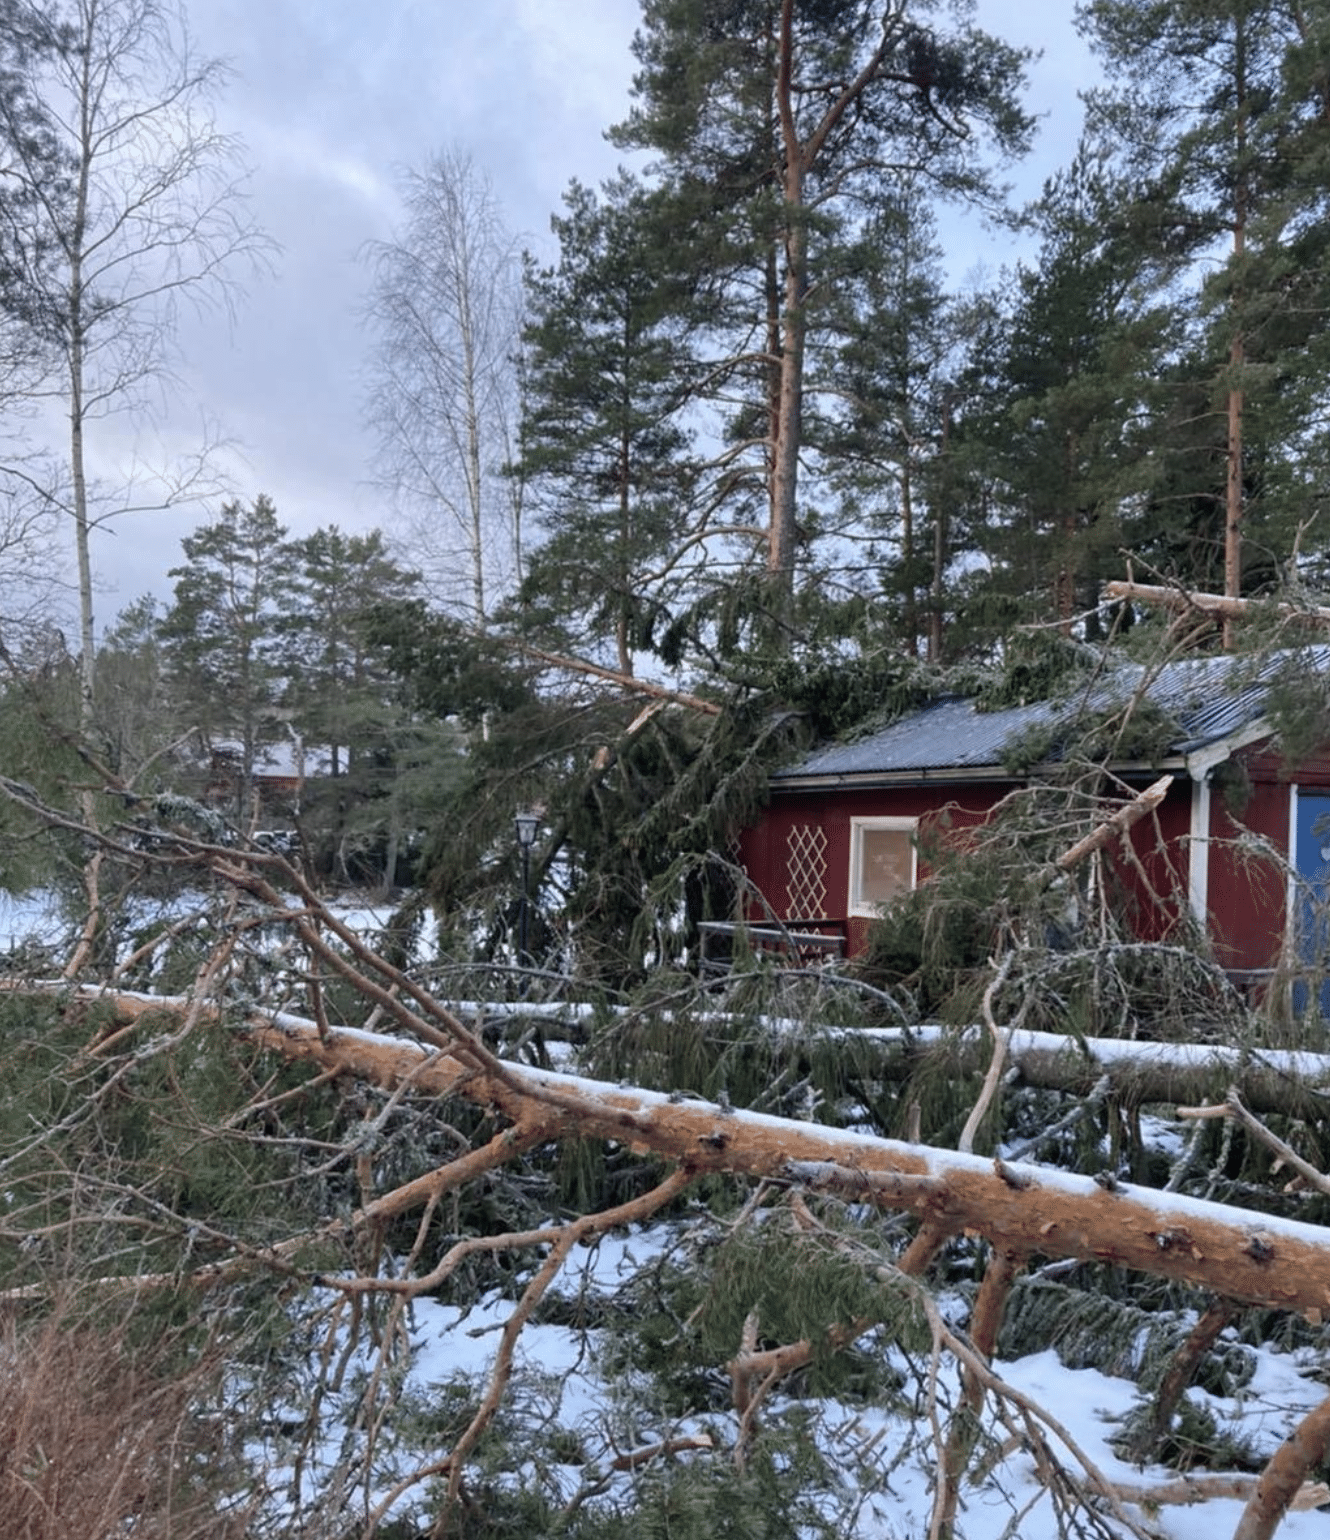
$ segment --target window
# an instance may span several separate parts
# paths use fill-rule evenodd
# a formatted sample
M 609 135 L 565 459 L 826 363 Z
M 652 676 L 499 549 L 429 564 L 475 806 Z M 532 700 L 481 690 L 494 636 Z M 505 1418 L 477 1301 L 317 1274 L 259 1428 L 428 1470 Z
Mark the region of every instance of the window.
M 849 914 L 874 917 L 881 905 L 916 886 L 915 818 L 880 817 L 851 819 Z

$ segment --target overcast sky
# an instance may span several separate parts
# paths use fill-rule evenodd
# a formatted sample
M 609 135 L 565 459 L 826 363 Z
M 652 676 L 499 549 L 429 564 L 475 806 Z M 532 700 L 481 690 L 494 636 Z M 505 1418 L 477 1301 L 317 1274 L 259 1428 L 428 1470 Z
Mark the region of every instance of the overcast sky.
M 184 360 L 166 434 L 183 449 L 210 421 L 235 445 L 226 462 L 236 495 L 246 502 L 266 491 L 294 534 L 333 522 L 348 530 L 391 523 L 382 495 L 367 482 L 370 444 L 362 425 L 364 335 L 357 317 L 366 279 L 358 254 L 365 242 L 394 231 L 396 175 L 446 145 L 463 148 L 490 177 L 513 230 L 549 257 L 548 221 L 570 179 L 595 184 L 614 170 L 618 158 L 602 134 L 628 110 L 638 0 L 376 0 L 188 0 L 191 25 L 200 51 L 227 57 L 235 72 L 218 109 L 220 123 L 242 135 L 252 167 L 252 210 L 281 248 L 274 274 L 253 284 L 234 323 L 187 324 L 180 337 Z M 1071 0 L 977 0 L 978 24 L 1012 42 L 1044 49 L 1031 71 L 1030 108 L 1047 115 L 1036 156 L 1018 176 L 1027 195 L 1070 153 L 1080 128 L 1077 90 L 1092 80 L 1092 65 L 1070 25 Z M 170 596 L 166 570 L 181 559 L 179 539 L 216 510 L 210 505 L 122 521 L 95 552 L 103 590 L 98 607 L 102 626 L 141 592 Z M 996 269 L 1012 255 L 1006 242 L 974 225 L 948 229 L 951 270 Z

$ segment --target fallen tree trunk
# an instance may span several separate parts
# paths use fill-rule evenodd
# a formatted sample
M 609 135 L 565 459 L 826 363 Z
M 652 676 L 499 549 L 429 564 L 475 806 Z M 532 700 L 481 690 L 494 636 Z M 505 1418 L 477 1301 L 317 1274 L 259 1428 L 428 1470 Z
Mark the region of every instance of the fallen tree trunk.
M 931 1234 L 976 1234 L 1003 1252 L 1105 1263 L 1172 1279 L 1254 1306 L 1302 1311 L 1316 1321 L 1330 1311 L 1330 1230 L 1110 1180 L 1103 1183 L 1048 1168 L 1015 1165 L 720 1106 L 508 1063 L 500 1076 L 446 1052 L 354 1029 L 320 1028 L 299 1018 L 251 1013 L 240 1028 L 247 1040 L 284 1057 L 368 1081 L 390 1090 L 409 1082 L 414 1093 L 461 1097 L 500 1112 L 515 1125 L 539 1124 L 548 1139 L 571 1137 L 604 1140 L 676 1163 L 689 1173 L 731 1173 L 805 1187 L 915 1215 Z M 150 1012 L 184 1013 L 198 1006 L 185 999 L 103 993 L 99 998 L 127 1021 Z
M 1006 1046 L 1007 1063 L 1027 1085 L 1085 1095 L 1106 1075 L 1111 1091 L 1137 1102 L 1190 1103 L 1211 1095 L 1223 1096 L 1230 1084 L 1239 1088 L 1246 1104 L 1259 1111 L 1287 1113 L 1298 1097 L 1330 1098 L 1330 1055 L 1300 1051 L 1107 1038 L 1079 1038 L 1019 1028 L 1012 1031 Z M 928 1025 L 917 1028 L 885 1028 L 846 1033 L 847 1038 L 880 1043 L 885 1054 L 899 1055 L 906 1062 L 930 1050 L 951 1044 L 959 1070 L 983 1068 L 991 1052 L 989 1037 L 980 1026 L 962 1029 Z
M 623 1143 L 637 1152 L 670 1159 L 695 1172 L 726 1172 L 811 1186 L 912 1213 L 953 1233 L 979 1233 L 1004 1250 L 1104 1262 L 1175 1279 L 1257 1306 L 1330 1313 L 1330 1230 L 1117 1183 L 1110 1187 L 1046 1168 L 1004 1167 L 998 1163 L 784 1119 L 724 1110 L 710 1103 L 671 1100 L 669 1096 L 513 1066 L 520 1093 L 444 1054 L 422 1068 L 422 1049 L 397 1041 L 335 1029 L 323 1043 L 313 1027 L 253 1020 L 247 1031 L 255 1042 L 290 1057 L 345 1071 L 391 1087 L 410 1074 L 417 1089 L 453 1094 L 497 1108 L 516 1123 L 536 1105 L 561 1114 L 562 1133 Z
M 1054 871 L 1059 874 L 1069 871 L 1089 856 L 1102 849 L 1116 837 L 1121 837 L 1162 803 L 1174 781 L 1174 775 L 1166 774 L 1136 795 L 1133 799 L 1123 804 L 1110 816 L 1059 856 L 1054 864 Z
M 1189 610 L 1227 620 L 1244 618 L 1252 612 L 1267 613 L 1273 609 L 1283 616 L 1311 621 L 1322 625 L 1330 623 L 1330 609 L 1319 607 L 1301 607 L 1285 602 L 1255 600 L 1130 581 L 1110 581 L 1104 585 L 1103 593 L 1106 600 L 1122 600 L 1154 605 L 1174 612 Z

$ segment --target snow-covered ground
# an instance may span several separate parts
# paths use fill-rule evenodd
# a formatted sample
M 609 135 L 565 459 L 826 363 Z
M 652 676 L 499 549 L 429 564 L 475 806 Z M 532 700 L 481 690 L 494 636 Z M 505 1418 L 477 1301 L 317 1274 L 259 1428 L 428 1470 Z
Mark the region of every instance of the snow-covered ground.
M 508 1463 L 486 1471 L 486 1480 L 541 1493 L 556 1510 L 605 1478 L 615 1457 L 668 1440 L 711 1441 L 712 1449 L 674 1454 L 672 1460 L 731 1462 L 739 1417 L 714 1406 L 672 1419 L 653 1414 L 650 1378 L 630 1368 L 606 1377 L 601 1331 L 532 1323 L 520 1335 L 506 1401 Z M 935 1364 L 877 1343 L 903 1387 L 890 1404 L 772 1396 L 762 1409 L 764 1421 L 794 1417 L 812 1436 L 834 1480 L 815 1497 L 844 1540 L 920 1540 L 930 1532 L 940 1446 L 958 1391 L 954 1369 L 944 1354 Z M 374 1511 L 409 1473 L 436 1458 L 447 1443 L 418 1442 L 421 1409 L 437 1409 L 456 1396 L 468 1415 L 492 1369 L 497 1343 L 514 1303 L 493 1293 L 467 1309 L 429 1297 L 409 1308 L 409 1359 L 397 1358 L 393 1410 L 377 1439 L 374 1476 L 356 1504 L 362 1516 Z M 1081 1457 L 1125 1493 L 1145 1494 L 1177 1484 L 1177 1471 L 1125 1462 L 1110 1442 L 1141 1397 L 1134 1383 L 1090 1369 L 1065 1367 L 1052 1348 L 992 1366 L 1000 1379 L 1048 1415 L 1047 1444 L 1073 1483 L 1091 1486 Z M 1187 1394 L 1258 1456 L 1267 1457 L 1326 1392 L 1304 1355 L 1255 1349 L 1255 1374 L 1239 1393 L 1225 1397 L 1194 1389 Z M 1016 1447 L 987 1462 L 982 1480 L 962 1487 L 957 1528 L 958 1540 L 1050 1540 L 1062 1533 L 1053 1497 L 1029 1448 Z M 559 1287 L 563 1296 L 619 1294 L 677 1233 L 664 1226 L 608 1235 L 573 1257 Z M 307 1503 L 336 1486 L 335 1471 L 354 1443 L 350 1425 L 365 1414 L 358 1396 L 375 1371 L 375 1351 L 356 1354 L 342 1395 L 324 1400 L 318 1435 L 303 1464 L 300 1483 Z M 1245 1505 L 1235 1496 L 1147 1507 L 1145 1499 L 1123 1505 L 1140 1534 L 1163 1540 L 1212 1540 L 1235 1531 Z M 408 1486 L 391 1502 L 391 1516 L 426 1526 L 437 1516 L 438 1480 Z M 1288 1514 L 1279 1531 L 1281 1540 L 1327 1540 L 1330 1516 L 1314 1510 Z M 619 1471 L 587 1502 L 631 1506 L 643 1472 Z M 288 1479 L 293 1474 L 292 1449 L 275 1439 L 252 1454 Z M 1128 1535 L 1102 1501 L 1094 1499 L 1099 1528 L 1070 1532 Z M 928 1421 L 929 1373 L 934 1373 L 938 1424 Z
M 339 1324 L 292 1379 L 288 1405 L 253 1407 L 252 1459 L 270 1473 L 274 1512 L 298 1521 L 330 1497 L 363 1520 L 382 1504 L 393 1517 L 432 1523 L 438 1508 L 438 1476 L 411 1483 L 410 1474 L 440 1457 L 476 1406 L 514 1303 L 494 1291 L 463 1307 L 444 1295 L 416 1300 L 404 1314 L 404 1335 L 389 1352 L 365 1337 L 352 1344 Z M 536 1323 L 521 1332 L 502 1413 L 509 1466 L 486 1474 L 517 1489 L 540 1491 L 556 1511 L 596 1487 L 584 1502 L 631 1505 L 635 1490 L 659 1465 L 613 1471 L 614 1460 L 672 1439 L 713 1446 L 672 1454 L 672 1461 L 729 1463 L 740 1419 L 720 1401 L 666 1416 L 649 1377 L 610 1352 L 606 1330 Z M 775 1391 L 762 1407 L 763 1421 L 796 1420 L 810 1430 L 827 1469 L 836 1473 L 818 1503 L 847 1540 L 917 1540 L 930 1532 L 941 1438 L 957 1394 L 954 1365 L 944 1353 L 934 1364 L 871 1335 L 866 1342 L 900 1379 L 900 1394 L 871 1400 L 793 1398 Z M 1090 1485 L 1082 1459 L 1123 1491 L 1146 1492 L 1176 1483 L 1177 1472 L 1161 1467 L 1136 1468 L 1119 1455 L 1111 1442 L 1142 1397 L 1135 1384 L 1089 1368 L 1068 1368 L 1050 1348 L 992 1366 L 1002 1380 L 1047 1414 L 1047 1445 L 1074 1482 Z M 1320 1367 L 1309 1355 L 1254 1348 L 1255 1375 L 1228 1397 L 1193 1387 L 1187 1399 L 1210 1414 L 1216 1428 L 1263 1460 L 1326 1393 Z M 980 1482 L 963 1486 L 957 1529 L 962 1540 L 1041 1540 L 1061 1534 L 1054 1498 L 1031 1450 L 1018 1442 L 985 1464 Z M 611 1234 L 573 1255 L 556 1287 L 560 1297 L 613 1298 L 677 1239 L 678 1229 L 664 1226 Z M 1235 1531 L 1244 1504 L 1236 1497 L 1213 1497 L 1191 1506 L 1127 1506 L 1137 1533 L 1169 1540 L 1212 1540 Z M 50 895 L 0 896 L 0 947 L 58 946 L 69 928 Z M 371 942 L 392 916 L 391 905 L 360 903 L 339 908 L 338 917 Z M 1280 1540 L 1330 1540 L 1330 1514 L 1315 1510 L 1287 1515 Z M 1100 1535 L 1130 1533 L 1094 1498 Z M 1177 1139 L 1174 1126 L 1149 1128 L 1152 1145 Z M 824 1130 L 829 1140 L 856 1138 Z

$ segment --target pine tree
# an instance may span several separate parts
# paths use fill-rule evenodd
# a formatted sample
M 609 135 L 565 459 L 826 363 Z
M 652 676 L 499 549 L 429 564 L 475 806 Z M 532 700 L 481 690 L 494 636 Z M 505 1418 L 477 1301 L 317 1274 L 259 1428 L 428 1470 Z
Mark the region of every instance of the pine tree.
M 371 613 L 382 602 L 409 598 L 421 580 L 418 574 L 404 570 L 389 554 L 381 531 L 351 536 L 332 525 L 291 543 L 292 583 L 300 599 L 282 625 L 281 664 L 287 680 L 286 695 L 299 736 L 307 747 L 326 749 L 331 775 L 354 772 L 358 756 L 372 740 L 390 710 L 386 702 L 394 686 L 367 634 Z
M 1102 55 L 1115 83 L 1092 100 L 1093 115 L 1120 139 L 1126 164 L 1143 189 L 1128 216 L 1156 248 L 1205 260 L 1206 277 L 1195 296 L 1192 336 L 1174 373 L 1176 399 L 1171 422 L 1188 427 L 1180 457 L 1163 443 L 1165 515 L 1187 505 L 1206 513 L 1213 569 L 1222 551 L 1222 589 L 1232 595 L 1273 576 L 1272 562 L 1288 554 L 1295 526 L 1313 511 L 1296 465 L 1320 416 L 1330 292 L 1326 283 L 1325 162 L 1330 146 L 1330 55 L 1324 18 L 1292 0 L 1091 0 L 1078 8 L 1080 24 Z M 1243 559 L 1244 535 L 1265 541 L 1266 561 Z
M 1170 311 L 1160 297 L 1176 265 L 1137 243 L 1115 212 L 1127 201 L 1124 189 L 1107 171 L 1102 150 L 1084 141 L 1070 167 L 1049 180 L 1034 214 L 1043 239 L 1036 261 L 1018 266 L 986 410 L 977 426 L 991 485 L 992 507 L 980 541 L 988 563 L 976 586 L 978 604 L 1011 620 L 1054 621 L 1069 635 L 1078 615 L 1095 610 L 1101 581 L 1120 572 L 1122 547 L 1146 542 L 1136 513 L 1151 472 L 1141 427 L 1155 405 L 1157 378 L 1168 365 L 1173 336 Z
M 774 636 L 789 638 L 796 567 L 807 559 L 818 500 L 799 491 L 801 470 L 816 486 L 822 471 L 812 426 L 819 392 L 834 385 L 814 373 L 818 337 L 837 312 L 833 302 L 861 221 L 909 175 L 939 196 L 997 201 L 977 145 L 981 134 L 1003 155 L 1023 151 L 1032 125 L 1014 101 L 1026 56 L 965 24 L 938 25 L 938 8 L 924 3 L 883 8 L 866 0 L 647 0 L 637 41 L 636 107 L 611 136 L 622 146 L 654 152 L 659 189 L 668 201 L 671 261 L 692 292 L 711 348 L 695 399 L 708 403 L 717 445 L 710 495 L 763 551 Z
M 160 633 L 163 616 L 157 601 L 146 594 L 124 609 L 103 638 L 96 662 L 98 716 L 97 739 L 105 748 L 109 768 L 127 781 L 134 780 L 142 768 L 151 764 L 156 780 L 170 780 L 174 767 L 163 754 L 187 728 L 176 715 L 167 679 Z
M 388 664 L 386 646 L 374 636 L 382 607 L 410 602 L 421 580 L 392 559 L 380 530 L 349 536 L 332 525 L 290 543 L 296 601 L 281 630 L 280 664 L 285 680 L 283 696 L 293 732 L 311 757 L 299 811 L 300 832 L 308 866 L 341 882 L 395 887 L 404 845 L 429 822 L 442 788 L 450 783 L 457 736 L 444 726 L 421 718 L 405 702 L 403 684 Z
M 829 477 L 839 495 L 839 508 L 827 531 L 844 547 L 843 570 L 828 575 L 844 592 L 871 595 L 888 621 L 891 641 L 913 655 L 922 641 L 930 659 L 941 654 L 942 593 L 949 565 L 948 510 L 942 463 L 947 448 L 948 417 L 964 355 L 963 336 L 974 324 L 964 305 L 946 295 L 941 251 L 930 202 L 907 182 L 899 199 L 887 202 L 865 223 L 840 301 L 844 305 L 823 371 L 841 382 L 835 414 L 821 430 Z

